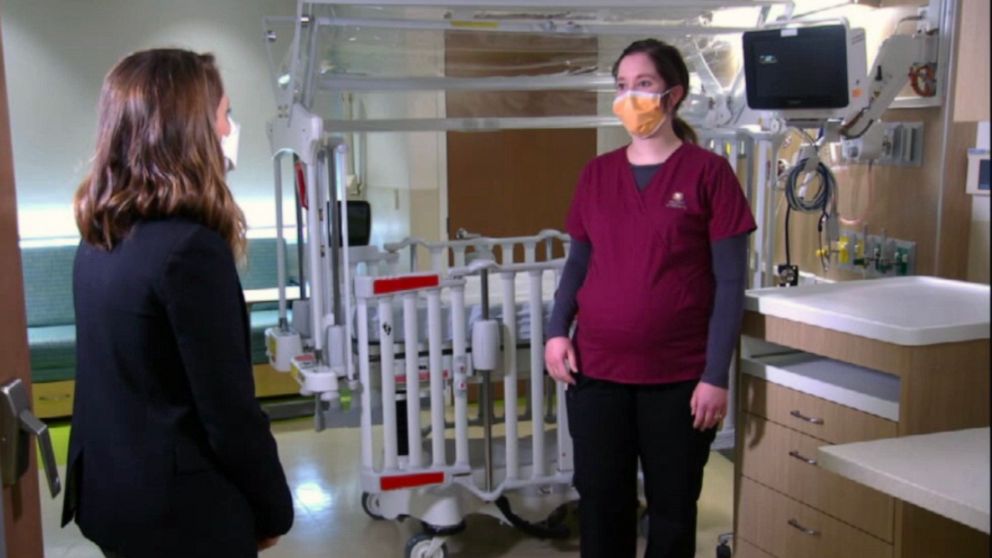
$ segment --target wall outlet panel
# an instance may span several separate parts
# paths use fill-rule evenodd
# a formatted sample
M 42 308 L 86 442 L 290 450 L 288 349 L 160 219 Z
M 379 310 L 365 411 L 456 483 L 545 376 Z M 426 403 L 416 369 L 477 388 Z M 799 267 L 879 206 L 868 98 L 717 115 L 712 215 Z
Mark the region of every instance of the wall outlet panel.
M 840 235 L 841 241 L 847 240 L 847 248 L 849 255 L 846 262 L 842 262 L 838 256 L 834 258 L 834 268 L 855 272 L 862 272 L 866 278 L 893 277 L 912 275 L 916 274 L 916 243 L 881 235 L 869 234 L 866 243 L 863 230 L 842 229 Z M 856 248 L 863 242 L 863 251 L 860 255 Z

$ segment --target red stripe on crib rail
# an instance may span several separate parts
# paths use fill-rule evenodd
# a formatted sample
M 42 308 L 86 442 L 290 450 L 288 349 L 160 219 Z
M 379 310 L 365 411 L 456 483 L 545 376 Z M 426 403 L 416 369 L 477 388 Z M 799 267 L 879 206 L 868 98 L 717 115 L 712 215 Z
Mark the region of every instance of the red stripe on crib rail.
M 417 275 L 403 277 L 378 279 L 373 282 L 373 294 L 378 295 L 406 291 L 424 288 L 437 287 L 440 283 L 440 279 L 439 275 Z
M 380 486 L 383 491 L 402 489 L 443 483 L 444 479 L 444 472 L 428 472 L 414 474 L 383 477 L 380 478 Z

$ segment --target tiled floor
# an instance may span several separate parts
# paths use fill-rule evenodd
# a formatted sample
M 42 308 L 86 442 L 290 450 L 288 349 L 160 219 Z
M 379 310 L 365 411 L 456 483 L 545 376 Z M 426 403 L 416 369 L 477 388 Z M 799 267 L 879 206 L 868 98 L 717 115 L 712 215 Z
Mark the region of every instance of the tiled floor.
M 419 528 L 418 522 L 373 521 L 362 512 L 357 470 L 360 443 L 357 429 L 343 428 L 314 433 L 309 420 L 275 422 L 274 428 L 296 505 L 296 520 L 293 528 L 276 547 L 262 554 L 263 558 L 369 557 L 382 558 L 402 557 L 406 542 Z M 530 538 L 488 516 L 470 516 L 467 520 L 467 530 L 448 540 L 449 556 L 476 558 L 558 556 L 563 558 L 578 556 L 578 538 L 552 542 Z M 713 453 L 706 470 L 705 484 L 699 508 L 698 557 L 713 557 L 718 534 L 730 531 L 732 523 L 732 463 L 717 453 Z M 94 546 L 83 538 L 73 523 L 62 530 L 59 526 L 60 499 L 43 501 L 42 510 L 47 558 L 98 558 L 102 556 Z

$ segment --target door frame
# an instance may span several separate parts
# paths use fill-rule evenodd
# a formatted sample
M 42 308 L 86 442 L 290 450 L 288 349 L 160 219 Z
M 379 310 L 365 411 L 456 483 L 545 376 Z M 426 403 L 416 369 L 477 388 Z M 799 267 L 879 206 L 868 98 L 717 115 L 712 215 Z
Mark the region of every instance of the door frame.
M 17 210 L 9 113 L 2 37 L 3 21 L 3 4 L 0 0 L 0 263 L 0 316 L 4 317 L 0 322 L 0 356 L 0 384 L 19 378 L 26 384 L 30 398 L 31 383 L 27 336 L 25 305 L 17 220 Z M 2 515 L 2 530 L 0 534 L 0 558 L 7 556 L 21 558 L 43 558 L 43 551 L 38 470 L 34 444 L 30 444 L 29 469 L 15 485 L 3 488 Z

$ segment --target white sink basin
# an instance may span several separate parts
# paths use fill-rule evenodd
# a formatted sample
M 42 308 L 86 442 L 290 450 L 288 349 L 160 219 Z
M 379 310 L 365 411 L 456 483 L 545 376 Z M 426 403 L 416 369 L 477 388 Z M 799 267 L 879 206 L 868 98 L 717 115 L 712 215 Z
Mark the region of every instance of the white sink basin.
M 786 288 L 753 289 L 747 292 L 746 308 L 767 315 L 901 345 L 914 346 L 982 339 L 990 337 L 990 287 L 985 285 L 928 277 L 902 277 L 898 278 L 842 282 Z

